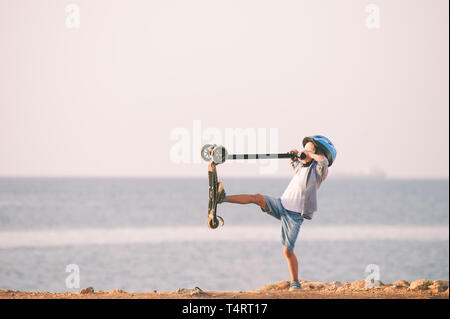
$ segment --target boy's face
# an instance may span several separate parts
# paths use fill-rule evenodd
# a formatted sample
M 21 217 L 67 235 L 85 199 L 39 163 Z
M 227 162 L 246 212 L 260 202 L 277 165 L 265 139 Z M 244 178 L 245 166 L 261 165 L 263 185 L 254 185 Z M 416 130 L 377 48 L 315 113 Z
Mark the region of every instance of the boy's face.
M 305 148 L 304 149 L 313 153 L 314 155 L 316 151 L 314 144 L 312 142 L 308 142 L 305 146 Z M 304 164 L 306 164 L 312 160 L 313 159 L 309 156 L 308 156 L 304 159 L 300 161 Z

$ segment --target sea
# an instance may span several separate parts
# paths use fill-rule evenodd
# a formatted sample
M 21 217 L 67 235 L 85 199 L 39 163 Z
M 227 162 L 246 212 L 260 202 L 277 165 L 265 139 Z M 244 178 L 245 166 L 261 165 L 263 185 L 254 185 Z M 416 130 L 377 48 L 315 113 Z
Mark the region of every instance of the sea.
M 280 240 L 281 226 L 278 220 L 264 213 L 255 205 L 241 205 L 225 203 L 218 206 L 218 214 L 224 218 L 224 225 L 214 230 L 207 228 L 208 180 L 200 178 L 0 178 L 0 289 L 29 291 L 74 292 L 89 286 L 106 291 L 118 288 L 129 292 L 174 291 L 180 288 L 199 287 L 204 290 L 225 291 L 256 290 L 267 284 L 291 279 Z M 299 261 L 299 279 L 324 282 L 336 281 L 347 282 L 375 276 L 384 283 L 392 283 L 401 279 L 410 281 L 422 278 L 433 280 L 449 280 L 449 179 L 412 180 L 365 178 L 328 178 L 318 191 L 318 209 L 312 220 L 304 220 L 294 249 Z M 251 179 L 222 178 L 227 194 L 258 193 L 279 197 L 289 182 L 287 178 Z

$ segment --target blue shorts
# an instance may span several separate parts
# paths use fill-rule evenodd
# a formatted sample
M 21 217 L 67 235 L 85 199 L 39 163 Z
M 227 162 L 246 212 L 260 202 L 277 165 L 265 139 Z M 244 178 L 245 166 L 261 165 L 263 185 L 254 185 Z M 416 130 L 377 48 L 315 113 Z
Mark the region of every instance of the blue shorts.
M 264 195 L 269 210 L 267 211 L 261 208 L 262 211 L 276 218 L 281 221 L 282 228 L 281 231 L 281 241 L 284 246 L 288 249 L 292 251 L 294 248 L 297 237 L 302 223 L 304 219 L 300 213 L 287 210 L 284 208 L 280 200 L 282 199 Z

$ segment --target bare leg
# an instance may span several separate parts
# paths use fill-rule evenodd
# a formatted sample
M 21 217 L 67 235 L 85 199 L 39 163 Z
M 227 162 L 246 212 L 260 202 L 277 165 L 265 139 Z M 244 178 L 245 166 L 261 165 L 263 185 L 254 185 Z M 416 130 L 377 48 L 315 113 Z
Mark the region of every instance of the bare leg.
M 227 198 L 226 202 L 230 203 L 245 204 L 250 204 L 252 203 L 257 205 L 266 210 L 268 210 L 268 207 L 265 199 L 263 195 L 259 194 L 241 194 L 239 195 L 228 195 Z
M 298 261 L 296 256 L 294 252 L 284 247 L 283 251 L 287 261 L 292 281 L 298 281 Z

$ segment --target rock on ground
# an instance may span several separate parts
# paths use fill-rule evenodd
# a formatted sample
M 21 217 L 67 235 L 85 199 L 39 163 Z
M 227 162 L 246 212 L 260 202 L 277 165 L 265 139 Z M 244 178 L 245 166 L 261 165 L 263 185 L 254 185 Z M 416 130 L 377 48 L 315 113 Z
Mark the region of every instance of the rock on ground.
M 447 291 L 449 287 L 449 283 L 448 281 L 440 280 L 435 280 L 432 285 L 429 286 L 430 289 L 436 292 L 443 292 Z
M 110 291 L 109 294 L 115 294 L 126 293 L 125 291 L 117 288 L 115 289 Z
M 94 293 L 94 288 L 91 286 L 88 287 L 83 289 L 79 291 L 79 294 L 87 294 Z
M 261 291 L 279 291 L 288 290 L 290 281 L 286 280 L 285 281 L 281 281 L 277 283 L 273 284 L 264 285 L 260 290 Z
M 393 284 L 395 288 L 409 288 L 410 284 L 410 283 L 404 280 L 401 280 L 397 281 Z
M 410 290 L 426 290 L 433 284 L 431 281 L 424 279 L 420 279 L 412 282 L 411 283 L 409 287 Z
M 175 293 L 180 294 L 193 296 L 202 294 L 204 293 L 203 290 L 198 287 L 196 287 L 191 289 L 187 288 L 180 288 L 175 291 Z

